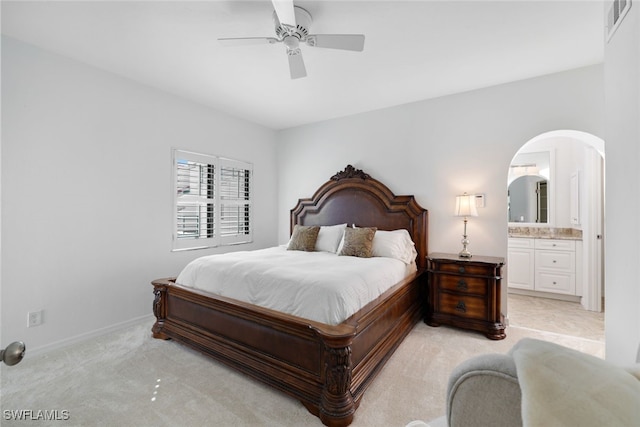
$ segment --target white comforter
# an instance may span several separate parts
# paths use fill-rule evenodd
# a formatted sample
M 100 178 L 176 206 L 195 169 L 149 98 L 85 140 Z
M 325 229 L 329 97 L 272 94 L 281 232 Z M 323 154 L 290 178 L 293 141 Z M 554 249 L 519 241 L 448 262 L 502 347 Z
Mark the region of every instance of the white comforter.
M 332 325 L 339 324 L 416 269 L 414 264 L 408 266 L 397 259 L 381 257 L 365 258 L 338 255 L 326 252 L 287 251 L 285 246 L 281 246 L 261 250 L 237 252 L 201 257 L 188 264 L 175 281 L 181 285 L 228 297 L 304 318 Z

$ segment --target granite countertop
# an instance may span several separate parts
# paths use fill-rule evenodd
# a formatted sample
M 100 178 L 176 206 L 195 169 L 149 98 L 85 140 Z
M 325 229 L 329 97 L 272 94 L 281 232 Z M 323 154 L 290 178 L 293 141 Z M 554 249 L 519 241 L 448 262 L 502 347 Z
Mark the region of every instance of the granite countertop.
M 570 228 L 539 227 L 519 227 L 509 227 L 508 232 L 509 237 L 518 238 L 554 239 L 561 240 L 582 240 L 582 230 Z

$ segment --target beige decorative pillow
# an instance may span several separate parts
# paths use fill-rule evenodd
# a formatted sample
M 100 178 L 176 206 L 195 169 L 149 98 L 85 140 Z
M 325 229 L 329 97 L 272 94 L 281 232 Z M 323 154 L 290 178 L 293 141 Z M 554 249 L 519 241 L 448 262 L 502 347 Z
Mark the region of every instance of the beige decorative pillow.
M 366 227 L 362 228 L 345 228 L 344 243 L 341 251 L 339 255 L 353 256 L 358 257 L 368 258 L 372 256 L 373 239 L 377 229 L 374 227 Z
M 320 228 L 319 226 L 307 226 L 295 225 L 294 228 L 291 239 L 287 247 L 287 250 L 314 251 L 317 238 Z

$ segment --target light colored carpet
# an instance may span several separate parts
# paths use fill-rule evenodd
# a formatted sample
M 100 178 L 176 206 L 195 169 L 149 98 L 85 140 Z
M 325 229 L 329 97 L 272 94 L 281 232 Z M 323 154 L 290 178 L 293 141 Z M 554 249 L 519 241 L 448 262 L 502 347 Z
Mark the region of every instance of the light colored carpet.
M 312 415 L 298 402 L 177 343 L 152 339 L 150 335 L 151 321 L 133 327 L 34 357 L 27 356 L 20 364 L 12 367 L 1 365 L 0 402 L 2 426 L 54 425 L 83 426 L 321 426 L 319 419 Z M 555 342 L 600 357 L 604 357 L 604 339 L 593 339 L 592 330 L 587 338 L 565 335 L 562 330 L 546 332 L 527 325 L 525 315 L 516 325 L 507 328 L 507 339 L 500 341 L 487 340 L 482 334 L 446 327 L 432 328 L 421 322 L 412 331 L 365 394 L 355 415 L 353 426 L 404 426 L 413 420 L 433 420 L 445 413 L 445 394 L 449 373 L 459 363 L 478 354 L 507 352 L 520 338 L 529 337 Z M 68 411 L 69 419 L 65 421 L 16 421 L 7 419 L 7 410 L 49 410 Z M 556 319 L 553 323 L 558 330 L 565 321 Z M 580 329 L 570 321 L 572 333 Z M 524 296 L 523 304 L 530 305 Z

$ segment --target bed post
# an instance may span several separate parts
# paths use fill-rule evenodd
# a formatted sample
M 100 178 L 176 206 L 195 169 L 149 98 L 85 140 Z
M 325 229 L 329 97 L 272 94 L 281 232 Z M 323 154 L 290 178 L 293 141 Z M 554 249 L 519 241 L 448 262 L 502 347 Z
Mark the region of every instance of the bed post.
M 163 331 L 164 322 L 166 317 L 166 304 L 167 288 L 170 282 L 170 279 L 160 279 L 152 282 L 154 289 L 153 313 L 157 319 L 152 328 L 153 337 L 159 339 L 170 339 Z
M 319 416 L 324 425 L 335 427 L 349 426 L 352 423 L 354 414 L 356 408 L 351 391 L 352 370 L 351 347 L 353 336 L 341 337 L 338 341 L 323 335 L 323 339 L 325 346 L 325 381 L 321 396 L 319 412 Z

